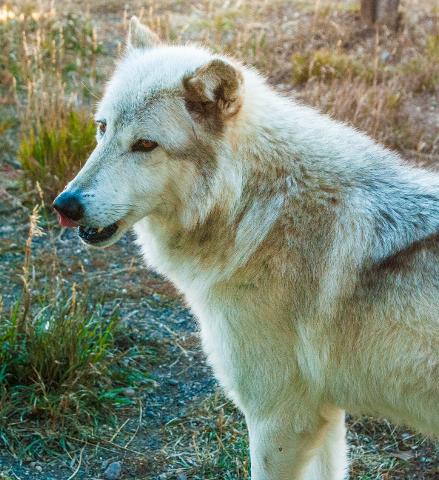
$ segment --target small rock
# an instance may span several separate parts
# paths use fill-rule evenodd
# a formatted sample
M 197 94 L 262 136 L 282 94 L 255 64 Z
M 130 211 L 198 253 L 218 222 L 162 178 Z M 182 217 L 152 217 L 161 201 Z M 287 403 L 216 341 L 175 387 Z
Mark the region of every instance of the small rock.
M 168 16 L 168 20 L 172 26 L 172 28 L 179 29 L 180 29 L 190 24 L 193 19 L 190 15 L 188 15 L 177 13 L 169 13 Z
M 129 397 L 134 397 L 136 395 L 136 391 L 133 388 L 129 387 L 130 388 L 126 388 L 123 393 L 124 393 L 124 396 Z
M 120 478 L 122 469 L 122 465 L 120 461 L 116 461 L 116 462 L 111 463 L 106 469 L 103 474 L 105 479 L 108 480 L 117 480 Z
M 168 382 L 169 384 L 173 386 L 177 386 L 178 385 L 178 381 L 173 379 L 169 379 Z
M 380 55 L 380 57 L 381 61 L 385 62 L 389 59 L 391 55 L 387 50 L 383 50 Z
M 41 465 L 36 465 L 36 468 L 35 466 L 36 471 L 41 472 L 42 472 L 43 469 Z
M 415 457 L 416 456 L 415 452 L 409 451 L 399 451 L 390 455 L 392 455 L 392 456 L 400 459 L 405 461 L 409 461 Z

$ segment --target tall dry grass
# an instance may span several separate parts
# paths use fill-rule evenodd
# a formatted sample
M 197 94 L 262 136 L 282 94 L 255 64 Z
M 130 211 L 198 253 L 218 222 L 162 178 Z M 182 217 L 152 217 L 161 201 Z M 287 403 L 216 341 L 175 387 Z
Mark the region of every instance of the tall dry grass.
M 361 21 L 358 2 L 328 1 L 267 2 L 262 0 L 225 2 L 216 1 L 200 2 L 191 8 L 179 8 L 172 2 L 152 3 L 149 9 L 140 11 L 144 21 L 164 38 L 172 42 L 195 41 L 209 46 L 215 51 L 222 51 L 255 66 L 264 73 L 275 87 L 291 94 L 338 119 L 352 124 L 386 145 L 423 164 L 436 163 L 439 152 L 439 139 L 434 119 L 427 114 L 437 106 L 439 86 L 439 10 L 433 1 L 409 0 L 403 3 L 402 21 L 397 31 L 382 27 L 372 30 Z M 424 119 L 415 113 L 419 109 L 427 111 Z
M 436 129 L 427 118 L 425 122 L 412 113 L 416 107 L 428 109 L 439 88 L 439 13 L 430 2 L 421 5 L 413 0 L 409 1 L 399 30 L 395 32 L 384 27 L 373 31 L 362 25 L 356 2 L 267 2 L 262 0 L 233 2 L 208 1 L 192 5 L 168 1 L 152 2 L 143 7 L 136 3 L 137 11 L 129 11 L 130 5 L 126 6 L 119 22 L 124 23 L 131 13 L 136 13 L 164 39 L 173 42 L 194 41 L 208 45 L 215 51 L 221 50 L 259 68 L 272 83 L 338 119 L 348 122 L 389 146 L 423 163 L 432 163 L 439 151 L 439 141 Z M 31 3 L 12 2 L 0 9 L 0 39 L 5 47 L 0 54 L 4 77 L 10 78 L 7 88 L 9 100 L 16 103 L 20 126 L 19 158 L 31 182 L 38 180 L 43 187 L 51 185 L 49 196 L 54 194 L 83 162 L 92 146 L 92 126 L 86 118 L 91 114 L 93 96 L 101 87 L 97 64 L 104 51 L 91 15 L 81 15 L 72 7 L 64 12 L 57 3 L 43 2 L 45 9 L 39 9 Z M 70 131 L 72 137 L 78 133 L 75 126 L 78 121 L 84 125 L 83 134 L 70 142 L 65 140 L 65 133 Z M 5 121 L 3 128 L 14 128 L 10 121 Z M 100 11 L 106 6 L 99 4 L 95 8 Z
M 50 4 L 50 8 L 40 9 L 31 3 L 14 2 L 0 8 L 0 40 L 3 48 L 0 54 L 3 77 L 10 79 L 0 91 L 8 103 L 15 107 L 15 114 L 18 124 L 16 135 L 18 146 L 17 155 L 25 174 L 25 189 L 37 193 L 34 188 L 37 181 L 43 186 L 46 198 L 50 200 L 87 158 L 94 145 L 94 127 L 90 110 L 98 78 L 96 62 L 103 49 L 97 38 L 96 31 L 89 17 L 57 10 L 55 2 Z M 9 129 L 16 125 L 8 122 Z

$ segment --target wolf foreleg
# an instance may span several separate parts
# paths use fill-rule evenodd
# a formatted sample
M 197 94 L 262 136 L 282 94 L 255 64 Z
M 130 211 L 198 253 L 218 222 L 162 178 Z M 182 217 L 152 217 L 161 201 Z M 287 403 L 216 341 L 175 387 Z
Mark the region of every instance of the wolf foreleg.
M 337 409 L 331 409 L 331 413 L 323 418 L 319 414 L 311 421 L 316 427 L 309 430 L 297 432 L 291 415 L 277 413 L 262 419 L 257 419 L 247 415 L 247 424 L 249 428 L 251 464 L 252 471 L 251 480 L 344 480 L 347 465 L 344 418 L 344 412 Z

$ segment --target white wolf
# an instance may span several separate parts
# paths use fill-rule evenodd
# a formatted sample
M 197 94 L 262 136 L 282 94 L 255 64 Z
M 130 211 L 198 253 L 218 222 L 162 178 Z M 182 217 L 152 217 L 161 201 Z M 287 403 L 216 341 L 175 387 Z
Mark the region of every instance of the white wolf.
M 98 145 L 81 171 L 54 203 L 64 226 L 78 225 L 82 240 L 101 247 L 111 244 L 133 226 L 147 263 L 168 277 L 183 293 L 199 321 L 203 347 L 219 381 L 244 414 L 249 428 L 252 480 L 340 480 L 347 474 L 344 411 L 380 415 L 428 434 L 439 435 L 439 176 L 407 165 L 400 158 L 358 132 L 274 92 L 256 72 L 231 59 L 195 46 L 166 46 L 134 17 L 131 22 L 127 53 L 118 66 L 96 111 Z

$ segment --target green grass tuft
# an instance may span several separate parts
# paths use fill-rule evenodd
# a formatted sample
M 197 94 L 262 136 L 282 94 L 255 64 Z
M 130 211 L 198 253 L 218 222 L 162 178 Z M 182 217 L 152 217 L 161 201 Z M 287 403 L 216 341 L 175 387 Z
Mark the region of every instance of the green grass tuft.
M 127 387 L 141 388 L 150 381 L 140 361 L 145 357 L 120 327 L 120 317 L 115 306 L 109 307 L 103 303 L 88 301 L 86 297 L 77 293 L 75 284 L 68 290 L 62 286 L 61 277 L 54 277 L 52 284 L 40 291 L 34 279 L 31 247 L 33 238 L 43 234 L 38 226 L 38 208 L 31 215 L 30 233 L 26 245 L 22 279 L 23 285 L 21 294 L 10 309 L 0 308 L 0 444 L 21 458 L 31 458 L 67 449 L 73 440 L 84 441 L 97 438 L 102 428 L 116 422 L 116 411 L 131 404 L 136 400 L 125 394 Z
M 417 93 L 427 92 L 432 94 L 436 94 L 439 87 L 439 35 L 431 35 L 426 38 L 425 46 L 421 51 L 421 53 L 413 57 L 402 63 L 402 72 L 406 78 L 411 78 L 411 87 L 414 92 Z
M 369 78 L 373 77 L 369 70 L 363 65 L 356 61 L 348 54 L 332 52 L 326 49 L 315 50 L 304 53 L 294 53 L 291 57 L 293 83 L 297 85 L 303 84 L 313 79 L 318 79 L 326 81 L 354 76 L 356 77 Z
M 55 119 L 50 119 L 46 122 L 31 128 L 27 133 L 23 134 L 18 151 L 18 157 L 23 168 L 27 175 L 27 178 L 44 186 L 44 190 L 47 197 L 54 197 L 64 186 L 66 181 L 73 177 L 75 173 L 85 161 L 95 145 L 95 128 L 94 121 L 84 113 L 80 111 L 70 110 L 65 115 L 60 115 Z

